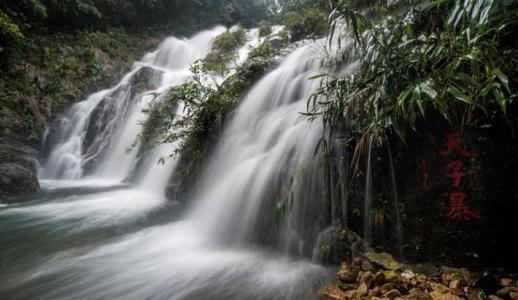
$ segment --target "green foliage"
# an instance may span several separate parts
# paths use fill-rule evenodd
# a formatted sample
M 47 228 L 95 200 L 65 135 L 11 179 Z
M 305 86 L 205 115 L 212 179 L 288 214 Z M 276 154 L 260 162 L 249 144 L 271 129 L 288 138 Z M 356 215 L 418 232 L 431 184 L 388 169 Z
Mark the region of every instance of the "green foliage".
M 320 248 L 320 261 L 322 262 L 326 262 L 326 263 L 331 261 L 332 248 L 331 245 L 325 244 L 327 245 L 322 245 Z
M 308 104 L 311 116 L 322 116 L 325 124 L 332 127 L 341 124 L 349 128 L 360 128 L 360 134 L 381 134 L 388 128 L 393 129 L 403 140 L 407 126 L 416 130 L 416 122 L 426 117 L 427 112 L 434 111 L 451 121 L 459 119 L 466 124 L 476 111 L 486 112 L 498 106 L 503 114 L 515 97 L 515 82 L 518 59 L 517 49 L 505 45 L 506 37 L 517 33 L 509 27 L 518 15 L 516 9 L 500 14 L 495 14 L 500 8 L 501 2 L 489 0 L 469 0 L 461 4 L 454 1 L 427 1 L 418 5 L 412 5 L 401 15 L 380 12 L 375 22 L 368 22 L 366 17 L 349 6 L 337 9 L 342 15 L 335 15 L 336 19 L 348 19 L 357 39 L 357 56 L 359 67 L 357 74 L 336 77 L 326 76 Z M 348 5 L 351 1 L 341 1 Z
M 227 69 L 227 65 L 237 57 L 237 52 L 239 48 L 245 44 L 246 40 L 246 34 L 243 28 L 239 27 L 236 29 L 227 31 L 216 37 L 213 43 L 212 50 L 207 56 L 205 60 L 206 65 L 205 66 L 208 70 L 213 71 L 217 71 L 223 73 Z
M 183 177 L 187 181 L 199 170 L 209 149 L 230 113 L 236 108 L 244 94 L 266 71 L 271 63 L 271 58 L 276 53 L 267 43 L 250 53 L 248 61 L 237 69 L 220 87 L 209 85 L 211 73 L 203 60 L 194 64 L 191 70 L 194 75 L 191 80 L 179 86 L 172 88 L 164 98 L 154 104 L 146 110 L 148 118 L 142 125 L 143 129 L 138 141 L 148 150 L 158 144 L 167 143 L 178 143 L 174 154 L 182 158 L 180 167 Z M 183 109 L 181 115 L 175 113 L 180 105 Z
M 259 35 L 260 37 L 264 37 L 269 36 L 272 32 L 272 27 L 269 21 L 264 20 L 259 23 Z
M 12 50 L 14 45 L 18 45 L 24 37 L 19 28 L 18 25 L 13 22 L 9 16 L 8 16 L 0 10 L 0 68 L 5 67 L 8 63 L 8 59 L 10 58 L 9 51 Z
M 23 32 L 25 35 L 50 31 L 69 32 L 76 30 L 105 30 L 112 27 L 120 27 L 141 32 L 144 28 L 148 30 L 155 29 L 166 30 L 177 35 L 189 35 L 200 29 L 217 24 L 232 25 L 240 22 L 246 26 L 254 26 L 266 15 L 266 6 L 263 0 L 148 0 L 15 0 L 0 1 L 0 48 L 0 52 L 6 53 L 7 47 L 17 51 L 18 45 L 13 43 L 13 37 L 19 37 Z
M 284 1 L 280 1 L 281 11 L 273 16 L 273 21 L 280 24 L 284 25 L 284 29 L 291 37 L 291 41 L 297 41 L 306 38 L 315 38 L 323 36 L 328 32 L 328 17 L 330 10 L 329 1 L 325 0 L 316 1 L 306 0 L 286 0 Z
M 131 67 L 131 63 L 138 58 L 152 46 L 158 44 L 159 40 L 141 36 L 128 36 L 124 31 L 117 29 L 104 32 L 78 31 L 73 34 L 56 34 L 48 36 L 44 35 L 25 38 L 17 54 L 17 61 L 11 65 L 9 69 L 0 74 L 0 131 L 4 136 L 14 136 L 34 140 L 38 138 L 44 122 L 53 115 L 62 111 L 72 103 L 85 98 L 89 94 L 112 83 Z

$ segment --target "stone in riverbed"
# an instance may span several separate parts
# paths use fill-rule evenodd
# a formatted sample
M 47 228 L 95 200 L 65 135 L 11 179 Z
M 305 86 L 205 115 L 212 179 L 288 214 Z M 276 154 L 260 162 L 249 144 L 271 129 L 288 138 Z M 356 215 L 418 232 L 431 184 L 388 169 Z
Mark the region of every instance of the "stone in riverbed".
M 518 293 L 518 288 L 513 286 L 508 286 L 498 290 L 496 294 L 497 295 L 501 297 L 503 297 L 507 296 L 511 293 Z
M 369 259 L 370 262 L 383 268 L 388 270 L 392 270 L 394 271 L 400 269 L 401 265 L 389 254 L 384 252 L 382 253 L 378 253 L 370 252 L 365 254 L 365 257 Z
M 339 271 L 338 270 L 337 276 L 340 280 L 346 283 L 352 283 L 356 282 L 356 279 L 358 275 L 358 271 L 356 271 L 351 267 L 345 263 L 342 263 L 342 264 Z
M 454 289 L 459 289 L 461 286 L 461 280 L 455 279 L 449 282 L 449 288 Z
M 434 300 L 460 300 L 463 299 L 459 297 L 448 292 L 449 293 L 441 293 L 437 291 L 432 291 L 430 294 L 431 298 Z
M 14 163 L 0 165 L 0 197 L 6 197 L 23 194 L 35 192 L 39 191 L 39 183 L 35 173 L 31 170 L 20 164 Z
M 368 295 L 367 294 L 369 290 L 369 288 L 367 284 L 365 283 L 361 283 L 357 290 L 359 295 L 362 296 Z
M 411 290 L 409 295 L 404 297 L 406 298 L 404 299 L 419 300 L 430 300 L 432 299 L 430 295 L 426 292 L 421 289 L 415 288 Z
M 319 300 L 340 300 L 345 299 L 346 295 L 346 293 L 340 289 L 340 288 L 335 285 L 329 285 L 319 291 Z
M 381 291 L 379 287 L 375 286 L 377 287 L 375 287 L 369 291 L 368 296 L 371 297 L 376 297 L 381 295 Z
M 383 285 L 380 288 L 381 293 L 385 294 L 386 293 L 395 288 L 395 285 L 391 283 L 387 283 Z
M 361 269 L 364 271 L 372 271 L 374 269 L 372 264 L 367 260 L 363 260 L 362 262 Z
M 359 283 L 361 284 L 365 284 L 367 287 L 368 288 L 371 286 L 375 278 L 372 272 L 368 271 L 364 273 L 363 273 L 361 277 L 360 278 Z
M 393 289 L 383 294 L 384 297 L 391 299 L 393 299 L 401 296 L 401 292 L 400 291 L 396 289 Z
M 383 271 L 383 275 L 384 277 L 386 282 L 395 283 L 399 283 L 400 281 L 400 276 L 397 272 L 389 270 L 385 271 Z
M 485 275 L 478 279 L 475 284 L 475 287 L 482 289 L 486 294 L 487 295 L 495 294 L 499 289 L 500 287 L 498 282 L 496 278 L 490 274 L 485 274 Z
M 511 286 L 513 284 L 513 280 L 509 278 L 501 278 L 499 284 L 503 287 Z
M 430 282 L 430 286 L 432 290 L 443 294 L 449 292 L 449 288 L 439 283 L 434 282 Z
M 10 197 L 37 192 L 39 189 L 39 184 L 36 173 L 37 165 L 35 157 L 37 156 L 37 151 L 24 144 L 14 141 L 0 140 L 0 198 L 9 199 Z
M 343 291 L 354 290 L 358 289 L 358 284 L 354 283 L 346 283 L 340 280 L 337 280 L 333 283 L 336 285 Z
M 468 293 L 467 299 L 470 300 L 482 300 L 486 299 L 486 295 L 482 289 L 473 288 L 469 288 Z

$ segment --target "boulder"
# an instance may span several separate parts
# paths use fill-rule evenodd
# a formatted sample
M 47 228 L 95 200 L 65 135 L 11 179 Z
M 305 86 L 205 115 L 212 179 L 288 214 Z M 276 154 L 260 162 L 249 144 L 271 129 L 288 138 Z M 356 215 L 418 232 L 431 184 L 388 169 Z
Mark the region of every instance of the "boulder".
M 39 190 L 39 183 L 35 172 L 19 163 L 9 163 L 5 164 L 0 164 L 0 197 L 8 197 L 25 194 L 36 192 Z
M 365 254 L 365 257 L 369 259 L 370 262 L 383 268 L 389 270 L 397 270 L 401 268 L 401 265 L 393 258 L 391 254 L 383 252 L 384 253 L 378 253 L 370 252 Z
M 337 277 L 342 281 L 346 283 L 353 283 L 355 282 L 358 275 L 358 271 L 355 272 L 350 266 L 343 262 L 337 274 Z
M 14 196 L 37 192 L 39 189 L 39 182 L 37 176 L 37 151 L 27 145 L 13 141 L 0 140 L 0 198 L 4 198 L 1 200 L 7 200 Z
M 319 291 L 319 299 L 322 300 L 340 300 L 345 299 L 346 293 L 340 289 L 340 288 L 335 285 L 329 285 Z
M 133 86 L 135 92 L 140 93 L 144 91 L 153 90 L 157 88 L 160 80 L 158 80 L 163 73 L 163 71 L 157 70 L 151 67 L 145 66 L 140 69 L 134 74 L 130 80 L 130 82 Z

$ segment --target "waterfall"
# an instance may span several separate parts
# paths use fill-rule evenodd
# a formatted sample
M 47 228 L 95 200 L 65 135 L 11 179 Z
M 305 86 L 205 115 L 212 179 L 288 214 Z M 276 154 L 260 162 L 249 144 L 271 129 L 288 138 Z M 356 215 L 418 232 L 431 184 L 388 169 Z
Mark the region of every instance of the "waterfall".
M 147 153 L 137 149 L 128 154 L 127 150 L 136 139 L 145 116 L 141 109 L 162 98 L 154 96 L 190 78 L 189 64 L 205 55 L 210 49 L 212 39 L 226 29 L 217 27 L 186 40 L 169 38 L 155 51 L 145 56 L 115 87 L 94 94 L 84 101 L 75 105 L 49 129 L 46 142 L 54 145 L 40 176 L 46 179 L 45 186 L 60 191 L 49 195 L 50 200 L 0 210 L 0 243 L 14 243 L 8 236 L 14 236 L 18 252 L 28 253 L 47 245 L 30 263 L 10 258 L 4 268 L 10 276 L 1 276 L 0 298 L 17 299 L 37 298 L 58 299 L 313 299 L 318 288 L 330 277 L 331 271 L 309 261 L 321 228 L 318 223 L 321 203 L 321 180 L 314 151 L 323 129 L 321 122 L 310 122 L 300 113 L 306 111 L 306 101 L 317 83 L 307 80 L 320 69 L 321 41 L 298 45 L 280 64 L 252 87 L 228 122 L 199 179 L 184 215 L 175 214 L 177 207 L 163 200 L 163 191 L 176 163 L 172 158 L 163 165 L 157 164 L 157 159 L 173 153 L 175 144 L 162 145 Z M 78 191 L 78 187 L 102 184 L 110 189 Z M 246 47 L 257 44 L 257 30 L 251 30 Z M 137 178 L 133 185 L 110 187 L 130 177 Z M 282 209 L 279 219 L 274 217 L 280 202 Z M 247 54 L 242 48 L 239 52 L 240 57 Z M 31 232 L 39 232 L 36 239 Z
M 365 190 L 364 209 L 364 234 L 363 238 L 367 244 L 370 244 L 372 240 L 372 203 L 373 199 L 372 192 L 373 188 L 372 175 L 372 150 L 373 138 L 371 135 L 368 139 L 367 150 L 367 155 L 366 176 L 365 174 L 366 182 Z
M 299 48 L 289 55 L 278 68 L 261 79 L 246 96 L 223 134 L 206 170 L 202 174 L 198 190 L 194 198 L 195 204 L 189 217 L 200 221 L 214 239 L 234 243 L 245 243 L 254 238 L 263 238 L 267 240 L 275 234 L 274 218 L 276 201 L 285 201 L 287 213 L 282 222 L 284 226 L 281 240 L 284 248 L 295 248 L 298 255 L 305 251 L 309 255 L 313 244 L 304 244 L 304 234 L 316 230 L 310 220 L 315 220 L 319 211 L 319 180 L 313 155 L 316 144 L 322 133 L 321 122 L 310 122 L 299 113 L 305 111 L 307 100 L 316 84 L 307 79 L 319 70 L 319 62 L 314 45 L 307 45 Z M 284 190 L 284 199 L 275 198 Z
M 145 120 L 146 115 L 143 111 L 151 102 L 160 101 L 170 87 L 181 84 L 191 76 L 190 65 L 197 60 L 205 57 L 210 50 L 215 37 L 226 30 L 220 26 L 210 30 L 204 31 L 189 39 L 167 38 L 155 51 L 144 56 L 142 60 L 136 63 L 131 71 L 114 87 L 94 94 L 84 101 L 72 106 L 60 120 L 54 138 L 49 140 L 53 148 L 41 172 L 41 177 L 45 179 L 67 179 L 75 180 L 89 178 L 105 179 L 120 183 L 135 170 L 139 158 L 145 161 L 142 172 L 143 186 L 147 186 L 151 189 L 159 189 L 165 187 L 175 161 L 169 161 L 163 166 L 156 165 L 159 158 L 168 156 L 174 151 L 174 145 L 162 145 L 144 157 L 140 156 L 138 146 L 133 151 L 129 151 L 136 140 L 141 129 L 140 123 Z M 255 34 L 250 40 L 256 40 Z

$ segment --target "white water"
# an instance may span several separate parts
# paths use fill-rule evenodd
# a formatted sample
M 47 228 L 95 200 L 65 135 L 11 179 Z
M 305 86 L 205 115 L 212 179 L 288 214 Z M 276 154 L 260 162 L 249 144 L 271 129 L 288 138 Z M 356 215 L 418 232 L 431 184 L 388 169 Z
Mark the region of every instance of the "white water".
M 144 120 L 142 109 L 152 101 L 161 101 L 145 92 L 135 93 L 133 79 L 146 67 L 152 75 L 148 83 L 158 93 L 189 78 L 189 64 L 205 55 L 210 50 L 211 40 L 225 29 L 219 27 L 202 33 L 188 40 L 168 39 L 154 52 L 147 55 L 114 88 L 94 94 L 85 101 L 74 106 L 63 120 L 59 140 L 43 169 L 42 176 L 53 180 L 44 181 L 51 200 L 0 209 L 0 242 L 13 245 L 13 254 L 7 254 L 6 273 L 0 273 L 0 298 L 21 299 L 306 299 L 314 297 L 315 288 L 323 284 L 329 274 L 325 268 L 304 260 L 295 260 L 257 246 L 277 245 L 284 251 L 298 255 L 310 255 L 318 232 L 314 216 L 318 213 L 320 181 L 315 170 L 313 152 L 322 129 L 319 122 L 309 123 L 299 112 L 305 111 L 306 100 L 314 86 L 306 79 L 318 71 L 319 64 L 315 46 L 302 46 L 287 57 L 278 68 L 265 76 L 248 94 L 223 133 L 221 140 L 201 178 L 186 217 L 179 219 L 171 216 L 176 209 L 163 199 L 163 191 L 177 161 L 171 159 L 164 165 L 157 164 L 158 158 L 172 153 L 174 145 L 163 145 L 145 156 L 138 183 L 133 187 L 118 187 L 108 190 L 100 189 L 122 181 L 139 165 L 137 152 L 127 154 L 126 150 L 134 141 L 140 129 L 137 123 Z M 287 194 L 283 199 L 290 207 L 277 223 L 273 216 L 278 194 Z M 105 120 L 89 145 L 84 146 L 90 126 L 101 119 Z M 86 186 L 100 190 L 77 192 L 74 188 Z M 256 32 L 252 32 L 247 46 L 256 44 Z M 85 162 L 97 158 L 97 163 L 86 169 Z M 31 253 L 31 259 L 26 260 L 23 253 Z M 64 194 L 52 194 L 67 188 Z M 38 238 L 26 234 L 31 230 Z M 143 230 L 140 222 L 148 224 Z M 239 55 L 247 55 L 242 48 Z

